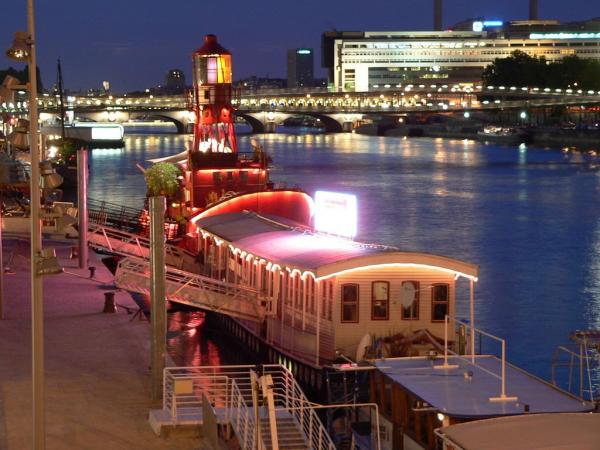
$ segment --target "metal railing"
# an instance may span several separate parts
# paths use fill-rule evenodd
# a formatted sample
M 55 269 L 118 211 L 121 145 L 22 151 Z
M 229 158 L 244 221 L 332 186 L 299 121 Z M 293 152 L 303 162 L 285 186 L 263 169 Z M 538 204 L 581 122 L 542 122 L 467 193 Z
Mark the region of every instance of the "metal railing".
M 250 450 L 256 448 L 256 432 L 257 426 L 254 418 L 252 406 L 247 399 L 251 393 L 247 392 L 249 384 L 244 382 L 252 366 L 223 366 L 219 367 L 177 367 L 164 369 L 163 396 L 163 410 L 169 412 L 173 423 L 178 423 L 199 418 L 202 407 L 202 395 L 206 397 L 213 407 L 218 418 L 232 427 L 242 448 Z
M 568 370 L 565 390 L 571 393 L 575 393 L 582 399 L 586 398 L 592 402 L 600 402 L 600 383 L 598 380 L 598 374 L 600 371 L 600 331 L 596 330 L 577 330 L 571 334 L 572 343 L 558 346 L 555 351 L 552 359 L 551 372 L 551 381 L 555 386 L 559 386 L 557 371 L 558 367 L 564 367 Z
M 89 197 L 87 201 L 89 219 L 90 223 L 96 223 L 100 225 L 109 225 L 113 227 L 128 231 L 139 231 L 142 225 L 139 218 L 142 216 L 143 210 L 125 206 L 110 202 L 97 200 Z
M 267 313 L 271 311 L 270 304 L 271 300 L 260 291 L 255 289 L 168 267 L 166 275 L 166 295 L 169 300 L 248 320 L 261 321 Z M 149 262 L 133 257 L 128 257 L 119 262 L 115 276 L 116 286 L 149 295 L 150 289 Z
M 264 373 L 272 376 L 274 383 L 274 393 L 276 409 L 280 409 L 288 411 L 293 416 L 295 421 L 300 427 L 307 441 L 309 448 L 314 449 L 322 449 L 335 450 L 335 446 L 329 435 L 326 431 L 314 408 L 321 406 L 309 401 L 290 371 L 281 366 L 264 366 Z
M 136 234 L 93 223 L 89 223 L 88 230 L 88 239 L 92 247 L 124 256 L 131 256 L 146 259 L 148 259 L 150 254 L 150 239 Z M 194 254 L 180 247 L 168 244 L 165 244 L 165 261 L 167 265 L 178 269 L 191 271 L 199 269 L 199 265 Z
M 168 412 L 174 424 L 198 418 L 202 407 L 203 394 L 212 405 L 219 419 L 231 425 L 238 439 L 242 449 L 255 449 L 258 438 L 257 430 L 260 425 L 255 418 L 257 404 L 252 403 L 253 391 L 251 372 L 255 370 L 258 375 L 270 375 L 272 379 L 276 411 L 287 411 L 294 421 L 303 435 L 308 448 L 335 450 L 335 446 L 314 409 L 323 406 L 309 402 L 290 371 L 280 365 L 232 365 L 234 366 L 169 367 L 164 369 L 163 400 L 163 410 Z M 263 441 L 260 448 L 266 448 Z
M 444 363 L 433 367 L 437 369 L 443 369 L 456 368 L 456 365 L 448 364 L 448 355 L 451 354 L 468 362 L 496 378 L 500 379 L 500 395 L 497 397 L 491 397 L 489 401 L 517 401 L 518 397 L 506 395 L 506 344 L 505 340 L 479 329 L 474 327 L 470 324 L 453 317 L 446 314 L 444 324 Z M 475 354 L 475 349 L 471 345 L 469 359 L 449 349 L 448 342 L 448 327 L 450 320 L 471 330 L 471 333 L 479 333 L 480 335 L 488 337 L 501 343 L 501 374 L 499 375 L 476 363 Z

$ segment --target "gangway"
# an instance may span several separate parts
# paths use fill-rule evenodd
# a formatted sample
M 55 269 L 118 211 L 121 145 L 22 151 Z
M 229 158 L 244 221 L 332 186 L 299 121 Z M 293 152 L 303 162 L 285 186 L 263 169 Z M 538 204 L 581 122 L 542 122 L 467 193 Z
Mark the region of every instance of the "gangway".
M 271 314 L 271 300 L 259 290 L 244 286 L 219 280 L 167 266 L 165 289 L 167 299 L 171 301 L 184 304 L 206 310 L 216 312 L 243 319 L 261 322 L 267 314 Z M 137 258 L 129 257 L 119 262 L 115 276 L 115 282 L 118 287 L 144 294 L 150 294 L 150 273 L 148 261 Z
M 137 234 L 94 223 L 89 223 L 88 228 L 88 241 L 90 246 L 94 249 L 128 257 L 131 256 L 149 260 L 150 250 L 150 239 Z M 190 272 L 199 272 L 200 268 L 199 262 L 194 254 L 182 248 L 169 244 L 165 244 L 165 263 L 169 266 Z
M 162 409 L 150 411 L 149 420 L 155 433 L 160 434 L 162 427 L 205 424 L 203 398 L 212 406 L 212 412 L 219 423 L 229 427 L 243 450 L 261 449 L 266 450 L 286 449 L 305 450 L 313 449 L 334 450 L 335 446 L 314 409 L 289 370 L 279 365 L 239 365 L 235 366 L 173 367 L 165 368 L 164 372 Z
M 123 231 L 134 232 L 140 232 L 145 225 L 141 219 L 144 215 L 144 210 L 138 209 L 109 202 L 88 198 L 87 202 L 88 210 L 89 222 L 109 227 Z

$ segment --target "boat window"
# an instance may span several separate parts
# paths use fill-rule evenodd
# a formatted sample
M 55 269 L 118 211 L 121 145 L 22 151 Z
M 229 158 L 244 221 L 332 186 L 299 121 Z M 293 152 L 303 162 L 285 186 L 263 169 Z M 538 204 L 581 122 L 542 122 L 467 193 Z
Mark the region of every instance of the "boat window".
M 401 310 L 401 318 L 404 320 L 419 320 L 419 281 L 403 281 L 402 284 L 402 292 L 406 293 L 407 297 L 401 301 L 402 305 Z
M 436 284 L 432 286 L 432 321 L 444 321 L 446 316 L 449 312 L 449 284 Z
M 246 171 L 241 171 L 240 174 L 240 182 L 243 184 L 247 184 L 248 182 L 248 172 Z
M 342 299 L 341 303 L 342 307 L 341 322 L 358 322 L 359 320 L 358 314 L 359 292 L 359 288 L 358 284 L 342 284 L 341 295 Z
M 213 173 L 213 184 L 216 185 L 220 185 L 221 183 L 221 173 L 216 171 L 214 172 Z
M 389 320 L 389 282 L 385 281 L 374 281 L 372 284 L 372 309 L 371 320 Z

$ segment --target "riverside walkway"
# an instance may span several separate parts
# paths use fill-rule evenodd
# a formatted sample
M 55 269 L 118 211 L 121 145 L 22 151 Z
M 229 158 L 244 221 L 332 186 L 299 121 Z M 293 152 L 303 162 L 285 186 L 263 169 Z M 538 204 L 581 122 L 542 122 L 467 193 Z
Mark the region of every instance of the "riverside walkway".
M 172 434 L 166 438 L 156 437 L 148 423 L 148 411 L 158 405 L 150 400 L 150 328 L 147 322 L 135 320 L 123 308 L 117 307 L 117 314 L 103 314 L 104 292 L 115 291 L 116 304 L 137 308 L 129 294 L 115 289 L 112 275 L 95 254 L 90 252 L 90 266 L 96 267 L 94 280 L 89 278 L 90 271 L 77 268 L 77 259 L 68 259 L 71 243 L 45 242 L 45 247 L 55 247 L 61 264 L 67 273 L 44 277 L 46 392 L 46 442 L 48 450 L 69 449 L 93 450 L 98 449 L 124 450 L 137 449 L 195 449 L 208 448 L 199 436 Z M 23 450 L 31 448 L 32 411 L 31 394 L 31 332 L 29 244 L 27 240 L 4 237 L 4 263 L 12 270 L 4 275 L 4 301 L 5 319 L 0 322 L 0 450 Z

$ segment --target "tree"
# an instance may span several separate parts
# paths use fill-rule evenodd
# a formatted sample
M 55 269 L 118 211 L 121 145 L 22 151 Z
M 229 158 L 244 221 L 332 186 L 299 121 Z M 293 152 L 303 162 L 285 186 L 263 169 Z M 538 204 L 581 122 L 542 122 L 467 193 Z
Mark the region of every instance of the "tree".
M 567 56 L 560 60 L 548 63 L 544 57 L 532 57 L 521 51 L 516 50 L 509 57 L 496 60 L 484 69 L 482 76 L 484 84 L 498 86 L 523 86 L 557 88 L 567 88 L 587 90 L 600 90 L 600 62 L 593 59 L 582 59 L 575 55 Z
M 147 184 L 148 196 L 155 196 L 164 195 L 168 197 L 175 195 L 179 187 L 178 178 L 181 172 L 177 166 L 171 163 L 166 163 L 158 163 L 146 170 L 144 175 Z
M 536 58 L 517 50 L 512 53 L 508 58 L 498 58 L 490 65 L 485 68 L 482 75 L 483 80 L 486 85 L 503 86 L 545 86 L 545 81 L 547 63 L 545 57 Z

